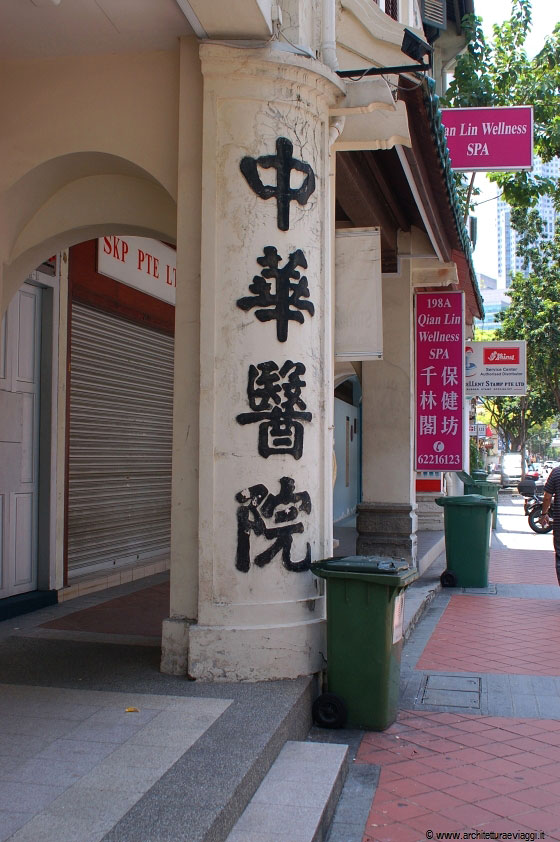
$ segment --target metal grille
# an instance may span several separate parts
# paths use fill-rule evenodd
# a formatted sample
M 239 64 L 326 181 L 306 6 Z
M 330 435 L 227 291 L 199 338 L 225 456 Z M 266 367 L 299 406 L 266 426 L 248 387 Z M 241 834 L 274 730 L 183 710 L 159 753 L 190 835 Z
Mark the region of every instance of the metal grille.
M 388 15 L 395 20 L 399 20 L 398 13 L 398 0 L 385 0 L 385 10 Z
M 83 573 L 86 569 L 109 568 L 150 558 L 169 552 L 170 536 L 173 376 L 173 338 L 153 330 L 79 304 L 74 304 L 72 311 L 72 336 L 69 461 L 68 554 L 69 573 Z

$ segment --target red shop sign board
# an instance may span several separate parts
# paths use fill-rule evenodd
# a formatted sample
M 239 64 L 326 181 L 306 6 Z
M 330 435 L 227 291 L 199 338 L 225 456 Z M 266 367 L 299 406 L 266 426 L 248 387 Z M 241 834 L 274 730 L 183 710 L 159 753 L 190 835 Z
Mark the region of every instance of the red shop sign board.
M 462 292 L 433 292 L 416 294 L 415 330 L 416 335 L 416 471 L 455 471 L 463 469 L 464 414 L 464 296 Z
M 445 136 L 451 159 L 451 165 L 454 171 L 507 171 L 530 170 L 533 164 L 533 106 L 504 106 L 502 107 L 482 107 L 442 109 L 442 122 L 445 128 Z

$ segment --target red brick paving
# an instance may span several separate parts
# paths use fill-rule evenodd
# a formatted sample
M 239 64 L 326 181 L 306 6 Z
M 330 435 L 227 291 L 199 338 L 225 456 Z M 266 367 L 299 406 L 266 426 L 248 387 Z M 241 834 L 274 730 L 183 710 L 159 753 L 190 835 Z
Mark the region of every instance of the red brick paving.
M 133 593 L 107 601 L 101 604 L 69 614 L 59 619 L 44 623 L 41 627 L 65 630 L 119 635 L 161 637 L 162 621 L 169 616 L 169 581 L 161 584 L 150 586 Z
M 401 711 L 395 724 L 382 733 L 367 733 L 363 739 L 356 759 L 357 763 L 375 763 L 381 752 L 384 756 L 377 790 L 367 822 L 363 842 L 421 842 L 429 829 L 433 834 L 479 830 L 498 833 L 537 832 L 537 839 L 560 840 L 560 746 L 549 741 L 559 735 L 560 722 L 551 720 L 517 719 L 458 714 Z M 485 737 L 484 749 L 466 758 L 463 751 L 463 737 L 472 731 Z M 531 765 L 532 753 L 547 751 L 551 761 L 544 771 L 535 772 Z M 519 752 L 520 734 L 530 731 L 531 747 Z M 445 772 L 436 771 L 430 763 L 444 757 L 447 767 Z M 496 757 L 493 752 L 506 746 L 513 752 L 507 759 Z M 440 737 L 445 725 L 445 741 Z
M 560 601 L 454 594 L 422 654 L 417 664 L 417 669 L 425 670 L 454 671 L 552 676 L 560 676 Z
M 424 842 L 428 830 L 436 833 L 473 832 L 525 834 L 527 839 L 560 840 L 560 721 L 479 716 L 475 714 L 402 711 L 393 725 L 383 733 L 368 733 L 363 739 L 355 762 L 381 765 L 379 782 L 362 842 Z M 418 663 L 417 670 L 560 676 L 560 601 L 453 594 Z M 548 584 L 557 589 L 553 551 L 491 550 L 490 582 L 522 584 Z
M 499 549 L 491 551 L 489 570 L 489 581 L 493 583 L 510 584 L 548 584 L 558 587 L 554 562 L 554 553 L 552 549 L 552 537 L 550 537 L 551 551 L 540 550 L 518 551 Z

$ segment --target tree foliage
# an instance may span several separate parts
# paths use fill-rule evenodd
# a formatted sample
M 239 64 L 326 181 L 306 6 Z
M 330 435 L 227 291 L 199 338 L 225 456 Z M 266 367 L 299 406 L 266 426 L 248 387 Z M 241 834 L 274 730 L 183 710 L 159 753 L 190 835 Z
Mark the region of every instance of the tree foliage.
M 532 13 L 531 0 L 512 0 L 510 19 L 493 26 L 493 38 L 487 43 L 482 27 L 482 19 L 474 15 L 466 15 L 461 23 L 467 39 L 467 48 L 457 61 L 453 79 L 442 102 L 449 107 L 533 105 L 534 115 L 534 151 L 544 162 L 560 155 L 560 113 L 558 107 L 558 98 L 560 91 L 560 23 L 556 24 L 552 33 L 536 56 L 529 58 L 525 46 L 526 40 L 531 27 Z M 489 173 L 489 178 L 502 188 L 504 198 L 511 206 L 532 207 L 540 195 L 549 194 L 556 197 L 558 187 L 554 181 L 524 172 Z
M 528 377 L 532 390 L 540 393 L 551 405 L 551 410 L 560 413 L 560 230 L 552 239 L 538 239 L 542 233 L 542 221 L 537 212 L 526 213 L 519 210 L 526 220 L 527 226 L 520 240 L 520 248 L 530 273 L 526 276 L 520 273 L 514 275 L 509 292 L 511 303 L 507 310 L 500 314 L 501 322 L 496 338 L 511 339 L 525 339 L 527 343 L 527 355 Z
M 546 394 L 531 390 L 526 396 L 518 397 L 508 396 L 488 397 L 483 399 L 483 405 L 489 416 L 489 424 L 498 431 L 507 451 L 521 451 L 525 452 L 527 440 L 546 425 L 550 418 L 551 410 L 550 399 Z
M 514 277 L 510 288 L 511 304 L 499 317 L 501 322 L 496 332 L 496 339 L 526 339 L 528 352 L 528 394 L 522 398 L 508 397 L 487 398 L 484 402 L 493 426 L 498 428 L 509 449 L 524 450 L 526 439 L 560 409 L 560 235 L 554 239 L 546 238 L 541 218 L 534 207 L 540 195 L 551 195 L 560 211 L 560 190 L 556 181 L 524 172 L 488 173 L 489 179 L 501 186 L 503 197 L 512 209 L 511 223 L 518 234 L 518 249 L 529 272 L 528 277 L 519 274 Z M 560 155 L 560 23 L 556 23 L 552 32 L 537 55 L 529 59 L 525 46 L 532 19 L 531 0 L 512 0 L 510 18 L 493 28 L 493 37 L 487 42 L 483 31 L 481 19 L 473 15 L 466 16 L 462 21 L 468 44 L 466 50 L 457 62 L 453 79 L 445 96 L 444 105 L 454 107 L 532 105 L 534 116 L 534 152 L 545 162 Z M 462 196 L 468 201 L 466 188 L 463 182 Z

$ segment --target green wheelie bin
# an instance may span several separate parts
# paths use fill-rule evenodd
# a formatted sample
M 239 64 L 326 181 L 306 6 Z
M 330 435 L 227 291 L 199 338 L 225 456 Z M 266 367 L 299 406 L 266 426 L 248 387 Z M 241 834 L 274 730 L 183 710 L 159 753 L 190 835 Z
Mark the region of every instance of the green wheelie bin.
M 327 692 L 318 697 L 313 706 L 313 718 L 319 726 L 332 728 L 346 726 L 373 730 L 384 730 L 395 720 L 398 706 L 405 588 L 417 578 L 417 570 L 409 565 L 405 560 L 371 556 L 352 556 L 327 559 L 312 564 L 311 568 L 314 574 L 327 580 Z
M 498 504 L 499 484 L 490 482 L 474 479 L 471 481 L 464 481 L 464 495 L 479 495 L 491 498 L 495 501 L 496 505 L 492 512 L 492 528 L 496 529 L 497 521 L 497 508 Z
M 488 586 L 489 548 L 492 518 L 492 514 L 496 507 L 496 502 L 489 497 L 476 494 L 435 498 L 435 503 L 444 508 L 444 525 L 447 568 L 441 576 L 442 585 L 448 587 L 484 588 Z
M 475 481 L 485 481 L 487 478 L 488 474 L 486 471 L 482 470 L 473 470 L 471 473 L 472 479 Z

